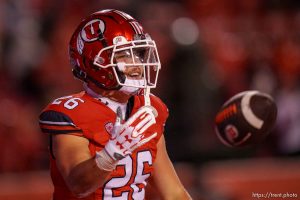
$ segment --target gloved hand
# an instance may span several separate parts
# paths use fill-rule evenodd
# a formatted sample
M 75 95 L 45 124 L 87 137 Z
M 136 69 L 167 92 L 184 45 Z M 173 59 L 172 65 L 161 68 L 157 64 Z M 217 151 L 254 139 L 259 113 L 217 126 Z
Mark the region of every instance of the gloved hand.
M 135 113 L 124 123 L 122 123 L 122 113 L 120 108 L 117 109 L 117 116 L 116 121 L 114 125 L 110 139 L 103 150 L 99 152 L 96 152 L 96 162 L 99 168 L 103 169 L 108 171 L 113 170 L 118 160 L 119 160 L 130 154 L 137 148 L 148 142 L 155 137 L 156 137 L 157 133 L 153 133 L 149 136 L 145 136 L 145 131 L 152 125 L 156 123 L 155 117 L 157 116 L 157 112 L 154 107 L 150 106 L 143 106 Z
M 143 106 L 135 113 L 122 125 L 122 114 L 120 109 L 117 110 L 117 116 L 112 133 L 111 138 L 107 144 L 106 143 L 105 149 L 110 156 L 115 160 L 119 160 L 123 158 L 127 155 L 132 153 L 135 149 L 144 144 L 148 142 L 158 134 L 154 133 L 149 136 L 145 136 L 145 131 L 152 125 L 156 123 L 155 117 L 157 116 L 157 111 L 151 106 Z

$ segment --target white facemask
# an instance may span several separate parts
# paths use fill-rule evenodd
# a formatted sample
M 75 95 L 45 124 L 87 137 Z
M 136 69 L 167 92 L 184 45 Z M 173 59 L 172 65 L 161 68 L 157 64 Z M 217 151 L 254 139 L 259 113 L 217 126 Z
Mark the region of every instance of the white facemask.
M 139 86 L 144 86 L 145 84 L 145 80 L 143 79 L 139 80 L 135 80 L 126 78 L 124 84 L 127 85 L 131 85 L 138 86 L 136 87 L 126 86 L 122 86 L 120 90 L 118 91 L 121 91 L 126 94 L 134 94 L 141 88 L 137 88 Z

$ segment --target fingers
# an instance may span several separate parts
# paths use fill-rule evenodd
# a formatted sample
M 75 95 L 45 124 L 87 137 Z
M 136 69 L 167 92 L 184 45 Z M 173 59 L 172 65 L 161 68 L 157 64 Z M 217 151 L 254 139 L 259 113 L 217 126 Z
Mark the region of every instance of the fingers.
M 148 142 L 152 139 L 156 137 L 157 136 L 157 132 L 154 133 L 150 136 L 146 138 L 145 138 L 138 143 L 138 146 L 141 146 Z
M 157 113 L 157 112 L 154 107 L 150 106 L 143 106 L 126 121 L 126 124 L 129 126 L 135 123 L 138 123 L 138 121 L 143 119 L 144 117 L 148 115 L 153 116 L 154 122 L 155 120 L 155 113 Z
M 152 110 L 152 112 L 155 117 L 155 119 L 158 115 L 158 113 L 156 109 L 152 106 L 144 106 L 147 107 Z
M 124 123 L 122 123 L 123 120 L 121 108 L 119 106 L 116 111 L 116 119 L 110 139 L 108 143 L 105 147 L 109 153 L 114 159 L 118 160 L 122 158 L 120 155 L 125 156 L 129 154 L 134 150 L 139 147 L 148 142 L 157 136 L 157 133 L 147 133 L 152 135 L 146 137 L 146 130 L 157 122 L 155 118 L 157 116 L 157 112 L 155 108 L 151 106 L 144 106 L 135 113 Z
M 117 108 L 116 116 L 116 120 L 111 133 L 111 139 L 115 139 L 118 135 L 120 132 L 121 125 L 122 121 L 122 112 L 120 107 Z
M 136 137 L 140 134 L 144 133 L 151 125 L 155 124 L 155 119 L 154 115 L 150 115 L 148 114 L 149 115 L 145 115 L 143 119 L 135 126 L 135 130 L 137 130 L 131 135 L 134 137 Z
M 148 111 L 148 112 L 152 111 L 153 114 L 156 118 L 158 116 L 158 112 L 157 111 L 153 106 L 149 105 L 141 107 L 138 111 L 141 110 Z
M 148 137 L 141 140 L 137 143 L 135 145 L 131 146 L 130 150 L 131 152 L 135 150 L 137 148 L 145 144 L 157 136 L 157 132 L 154 133 Z
M 153 113 L 153 109 L 149 106 L 145 106 L 140 109 L 127 120 L 123 125 L 124 129 L 126 127 L 134 127 L 134 131 L 129 135 L 134 138 L 135 138 L 142 134 L 151 126 L 156 123 L 155 117 Z
M 122 117 L 123 119 L 122 115 L 122 111 L 120 107 L 117 108 L 117 112 L 116 115 L 117 113 L 115 125 L 120 125 L 122 121 Z

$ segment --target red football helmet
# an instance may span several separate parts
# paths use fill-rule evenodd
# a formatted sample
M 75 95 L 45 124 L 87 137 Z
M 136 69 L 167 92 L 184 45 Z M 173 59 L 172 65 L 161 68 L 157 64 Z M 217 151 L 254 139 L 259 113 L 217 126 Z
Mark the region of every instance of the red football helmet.
M 75 77 L 85 82 L 92 82 L 101 88 L 112 90 L 116 90 L 125 86 L 139 88 L 152 88 L 156 87 L 158 75 L 161 66 L 155 42 L 151 39 L 149 35 L 144 32 L 143 28 L 136 20 L 126 13 L 116 10 L 104 10 L 93 13 L 81 22 L 73 34 L 70 41 L 69 48 L 70 61 L 73 68 L 73 73 Z M 137 66 L 142 67 L 142 80 L 126 81 L 127 77 L 123 73 L 126 68 L 131 66 Z M 127 56 L 132 61 L 128 63 L 118 61 L 117 56 L 120 53 Z

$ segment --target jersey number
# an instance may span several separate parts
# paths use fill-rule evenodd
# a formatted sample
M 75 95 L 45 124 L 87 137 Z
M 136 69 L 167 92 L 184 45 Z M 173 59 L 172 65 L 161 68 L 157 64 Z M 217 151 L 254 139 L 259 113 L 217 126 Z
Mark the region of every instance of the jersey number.
M 150 167 L 152 164 L 152 156 L 150 151 L 140 151 L 142 152 L 137 152 L 136 165 L 132 162 L 134 162 L 132 157 L 128 156 L 121 160 L 119 162 L 117 167 L 123 167 L 124 174 L 120 175 L 120 177 L 114 177 L 108 181 L 105 185 L 103 193 L 104 200 L 120 200 L 129 199 L 129 195 L 132 195 L 132 199 L 135 200 L 140 199 L 144 199 L 145 193 L 144 185 L 146 185 L 146 180 L 151 174 L 145 172 L 145 166 L 146 162 Z M 117 188 L 121 188 L 125 186 L 129 186 L 127 190 L 118 193 L 114 192 Z M 143 183 L 143 187 L 137 187 Z M 134 164 L 136 167 L 135 171 L 133 168 Z
M 72 99 L 72 96 L 67 96 L 63 97 L 56 99 L 51 103 L 57 105 L 58 105 L 63 102 L 62 101 L 62 100 L 67 99 L 69 100 L 65 101 L 64 106 L 66 108 L 70 110 L 73 109 L 78 106 L 80 102 L 84 103 L 84 100 L 83 100 L 79 98 L 73 97 Z

